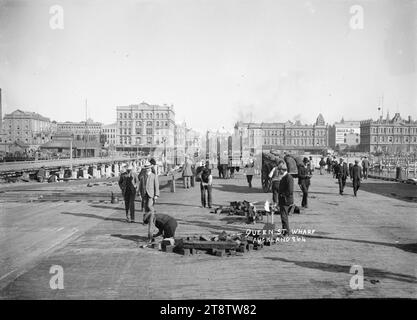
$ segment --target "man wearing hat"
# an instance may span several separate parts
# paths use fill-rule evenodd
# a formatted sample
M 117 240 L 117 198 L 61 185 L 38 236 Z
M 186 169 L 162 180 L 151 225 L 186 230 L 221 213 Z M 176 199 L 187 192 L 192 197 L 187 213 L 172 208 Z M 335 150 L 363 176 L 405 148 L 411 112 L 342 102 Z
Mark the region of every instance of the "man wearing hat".
M 183 166 L 182 175 L 185 189 L 189 189 L 191 186 L 191 178 L 193 175 L 192 167 L 189 159 L 188 156 L 185 158 L 185 162 Z
M 334 170 L 335 177 L 338 179 L 339 187 L 339 194 L 342 195 L 343 195 L 344 188 L 346 183 L 346 180 L 349 175 L 349 173 L 347 165 L 343 158 L 340 158 L 340 162 L 339 163 L 335 165 Z
M 139 183 L 139 188 L 142 199 L 145 212 L 144 217 L 144 222 L 146 216 L 149 220 L 148 237 L 150 241 L 152 238 L 152 230 L 154 226 L 153 222 L 154 220 L 154 206 L 155 202 L 159 196 L 159 183 L 158 178 L 152 171 L 152 163 L 146 162 L 143 168 L 147 171 L 142 176 Z
M 301 206 L 304 208 L 307 208 L 308 190 L 310 183 L 311 176 L 307 167 L 308 162 L 309 164 L 309 159 L 305 157 L 304 157 L 303 161 L 304 162 L 299 165 L 298 170 L 298 183 L 301 190 L 303 194 Z
M 254 161 L 253 159 L 249 159 L 249 163 L 245 166 L 245 172 L 247 180 L 250 189 L 251 187 L 252 189 L 252 179 L 255 172 L 253 171 L 255 170 L 254 165 Z
M 361 168 L 359 165 L 359 160 L 355 160 L 355 163 L 352 168 L 351 174 L 351 178 L 353 186 L 354 195 L 355 197 L 357 196 L 357 192 L 360 186 L 360 184 L 362 177 L 362 173 Z
M 283 163 L 285 164 L 285 163 L 281 158 L 277 163 L 275 167 L 270 171 L 269 175 L 268 175 L 271 180 L 272 185 L 271 190 L 272 188 L 273 202 L 274 204 L 278 204 L 278 200 L 279 188 L 280 181 L 282 177 L 282 172 L 280 173 L 279 169 L 278 171 L 279 166 Z
M 369 163 L 369 159 L 368 161 L 367 156 L 364 156 L 364 159 L 362 161 L 363 177 L 365 179 L 367 179 L 368 175 Z
M 133 171 L 133 166 L 129 165 L 126 170 L 126 171 L 121 174 L 119 180 L 119 186 L 122 192 L 124 198 L 126 214 L 126 218 L 127 222 L 135 222 L 135 198 L 136 192 L 138 188 L 138 179 L 137 175 Z M 129 217 L 129 210 L 130 212 L 130 220 Z
M 201 197 L 201 201 L 202 207 L 206 208 L 206 203 L 208 206 L 208 208 L 212 208 L 212 186 L 213 178 L 211 173 L 210 164 L 208 160 L 207 160 L 204 167 L 202 167 L 200 176 L 201 178 L 200 185 Z M 206 198 L 206 194 L 207 192 L 207 196 Z
M 288 235 L 290 231 L 289 223 L 288 218 L 289 207 L 293 204 L 293 189 L 294 183 L 293 178 L 287 171 L 287 167 L 285 162 L 281 162 L 277 168 L 278 172 L 281 177 L 279 184 L 278 203 L 280 210 L 281 219 L 282 223 L 283 235 Z

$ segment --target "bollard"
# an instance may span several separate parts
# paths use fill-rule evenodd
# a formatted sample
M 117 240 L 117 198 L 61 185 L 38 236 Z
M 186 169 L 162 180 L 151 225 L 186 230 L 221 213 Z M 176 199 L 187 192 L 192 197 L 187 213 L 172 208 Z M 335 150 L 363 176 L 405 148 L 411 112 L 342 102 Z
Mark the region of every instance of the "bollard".
M 112 167 L 111 165 L 107 165 L 105 169 L 105 174 L 106 178 L 110 178 L 112 175 Z
M 65 171 L 62 167 L 59 172 L 59 178 L 60 180 L 64 179 Z
M 400 166 L 397 166 L 396 169 L 396 180 L 399 181 L 403 180 L 402 177 L 402 170 Z
M 116 197 L 115 197 L 113 192 L 111 192 L 111 203 L 113 204 L 117 204 L 119 201 L 120 200 Z
M 172 174 L 171 179 L 171 192 L 175 193 L 175 176 L 176 175 Z
M 84 167 L 83 171 L 83 175 L 81 176 L 85 179 L 88 179 L 89 177 L 88 171 L 88 167 Z
M 120 174 L 119 165 L 120 164 L 116 163 L 114 165 L 114 175 L 115 177 L 119 177 Z

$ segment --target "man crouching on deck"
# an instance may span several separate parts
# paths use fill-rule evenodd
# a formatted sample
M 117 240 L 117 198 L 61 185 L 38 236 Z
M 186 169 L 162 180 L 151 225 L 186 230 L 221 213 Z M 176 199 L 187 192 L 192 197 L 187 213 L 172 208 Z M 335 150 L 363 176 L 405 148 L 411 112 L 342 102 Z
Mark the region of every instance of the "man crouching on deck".
M 168 215 L 164 214 L 153 214 L 149 213 L 145 213 L 144 216 L 143 220 L 144 224 L 148 224 L 151 222 L 150 219 L 154 218 L 153 225 L 160 231 L 157 233 L 152 235 L 152 239 L 149 241 L 154 241 L 154 237 L 155 238 L 161 235 L 162 235 L 164 239 L 169 238 L 174 238 L 176 229 L 177 227 L 177 221 L 172 217 Z

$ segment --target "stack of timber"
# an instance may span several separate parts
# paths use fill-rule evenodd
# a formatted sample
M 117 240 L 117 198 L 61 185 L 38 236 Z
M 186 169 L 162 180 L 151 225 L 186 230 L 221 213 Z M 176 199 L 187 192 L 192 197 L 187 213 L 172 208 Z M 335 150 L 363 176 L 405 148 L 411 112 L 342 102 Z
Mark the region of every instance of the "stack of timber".
M 172 252 L 187 256 L 196 254 L 205 253 L 221 257 L 228 256 L 241 255 L 252 250 L 261 250 L 266 245 L 270 245 L 276 242 L 272 240 L 278 236 L 274 234 L 268 234 L 268 230 L 264 230 L 267 232 L 260 232 L 248 235 L 242 234 L 227 234 L 224 230 L 220 235 L 212 237 L 204 236 L 197 236 L 182 238 L 176 238 L 174 245 L 165 240 L 162 241 L 161 248 L 163 252 Z

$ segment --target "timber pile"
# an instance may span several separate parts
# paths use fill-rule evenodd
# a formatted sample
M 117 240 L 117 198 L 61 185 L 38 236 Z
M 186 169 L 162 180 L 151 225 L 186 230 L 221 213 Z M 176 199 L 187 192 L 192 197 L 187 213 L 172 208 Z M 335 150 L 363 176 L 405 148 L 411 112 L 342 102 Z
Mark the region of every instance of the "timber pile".
M 173 252 L 187 256 L 197 254 L 204 252 L 210 254 L 221 257 L 236 255 L 241 255 L 252 250 L 261 250 L 265 245 L 268 246 L 274 243 L 273 239 L 279 237 L 275 234 L 268 234 L 268 230 L 265 228 L 265 234 L 258 232 L 259 234 L 254 233 L 247 236 L 243 234 L 227 234 L 224 230 L 220 235 L 212 237 L 202 236 L 198 236 L 183 238 L 176 238 L 173 246 L 172 241 L 164 240 L 162 241 L 161 246 L 162 251 L 167 252 Z M 268 226 L 267 228 L 273 230 L 274 226 Z

